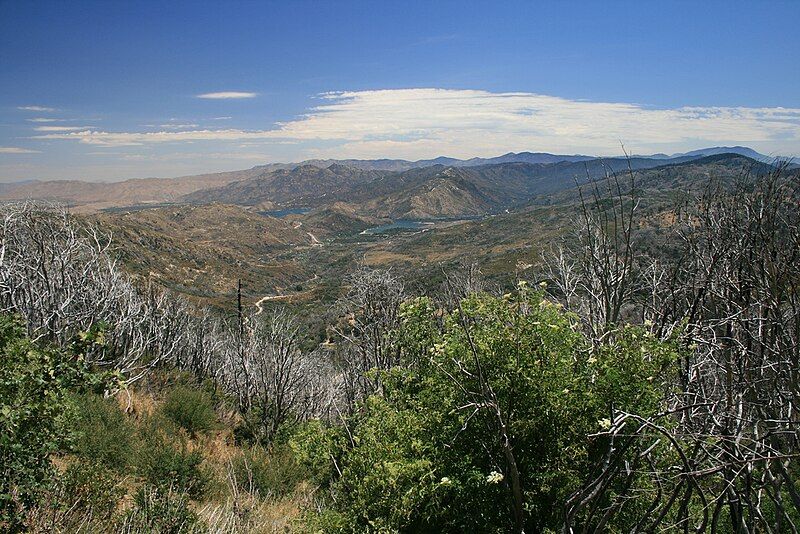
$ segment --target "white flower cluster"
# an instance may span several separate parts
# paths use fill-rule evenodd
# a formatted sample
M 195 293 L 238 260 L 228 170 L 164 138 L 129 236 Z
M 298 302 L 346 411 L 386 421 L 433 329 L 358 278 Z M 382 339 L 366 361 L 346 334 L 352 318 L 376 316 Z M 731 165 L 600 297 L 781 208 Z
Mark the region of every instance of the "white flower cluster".
M 493 484 L 497 484 L 501 482 L 504 478 L 503 474 L 496 471 L 492 471 L 487 477 L 486 479 L 487 483 Z

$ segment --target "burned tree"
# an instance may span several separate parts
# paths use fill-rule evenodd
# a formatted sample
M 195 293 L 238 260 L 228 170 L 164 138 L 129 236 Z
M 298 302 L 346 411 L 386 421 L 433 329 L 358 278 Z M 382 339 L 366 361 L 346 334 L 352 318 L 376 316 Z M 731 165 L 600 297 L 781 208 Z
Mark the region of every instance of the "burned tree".
M 796 410 L 800 388 L 797 377 L 800 346 L 800 181 L 782 165 L 764 177 L 746 176 L 734 183 L 711 183 L 698 199 L 676 210 L 677 258 L 654 277 L 649 313 L 653 320 L 653 330 L 662 336 L 680 336 L 685 354 L 675 365 L 672 382 L 665 384 L 663 410 L 657 417 L 642 418 L 635 413 L 615 410 L 608 430 L 597 435 L 609 441 L 606 459 L 594 479 L 565 505 L 565 532 L 592 530 L 617 513 L 638 493 L 651 501 L 634 530 L 679 529 L 684 531 L 797 532 L 800 498 L 796 485 L 800 471 L 800 432 Z
M 239 350 L 229 350 L 228 355 L 226 383 L 237 395 L 239 406 L 254 437 L 267 442 L 272 440 L 282 425 L 324 415 L 331 402 L 330 372 L 324 361 L 315 353 L 304 352 L 300 346 L 300 329 L 296 319 L 284 309 L 277 309 L 268 314 L 245 317 L 243 321 L 243 337 Z
M 638 217 L 640 202 L 635 173 L 629 168 L 623 177 L 609 170 L 604 180 L 591 181 L 586 188 L 578 187 L 578 193 L 580 198 L 579 217 L 573 240 L 555 248 L 543 257 L 545 269 L 543 275 L 551 285 L 550 291 L 561 300 L 567 309 L 576 313 L 583 319 L 589 332 L 595 339 L 599 339 L 632 315 L 635 302 L 641 292 L 644 272 L 648 261 L 641 257 L 641 250 L 637 250 L 638 244 Z
M 403 283 L 391 271 L 361 269 L 349 277 L 350 288 L 344 297 L 338 302 L 337 309 L 342 319 L 334 329 L 335 334 L 342 340 L 339 349 L 343 372 L 344 387 L 347 406 L 352 407 L 357 400 L 381 389 L 380 377 L 375 373 L 368 373 L 373 369 L 386 370 L 400 363 L 400 348 L 397 342 L 400 324 L 399 309 L 405 297 Z

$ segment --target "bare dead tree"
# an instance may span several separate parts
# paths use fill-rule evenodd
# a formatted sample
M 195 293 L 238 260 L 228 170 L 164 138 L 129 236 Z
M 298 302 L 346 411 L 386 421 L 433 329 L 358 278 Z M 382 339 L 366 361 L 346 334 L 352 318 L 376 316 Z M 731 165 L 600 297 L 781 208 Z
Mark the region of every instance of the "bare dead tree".
M 483 293 L 489 290 L 489 285 L 485 279 L 479 267 L 476 263 L 472 263 L 450 272 L 442 271 L 445 279 L 442 285 L 441 292 L 441 300 L 443 305 L 449 310 L 455 309 L 458 305 L 465 297 L 476 294 Z
M 585 322 L 588 331 L 594 339 L 600 339 L 632 314 L 635 302 L 642 289 L 642 273 L 647 262 L 637 249 L 639 200 L 635 174 L 630 166 L 623 177 L 609 169 L 604 179 L 590 181 L 587 187 L 578 187 L 580 200 L 578 221 L 573 241 L 558 246 L 543 255 L 543 277 L 549 281 L 551 293 L 562 301 L 567 310 L 577 313 Z
M 237 394 L 241 411 L 254 423 L 252 430 L 257 437 L 268 442 L 273 439 L 282 424 L 323 416 L 332 401 L 331 370 L 324 360 L 315 353 L 306 353 L 301 350 L 299 340 L 299 326 L 295 317 L 281 307 L 267 314 L 249 316 L 244 319 L 244 337 L 241 350 L 229 354 L 241 359 L 229 363 L 227 381 Z
M 3 205 L 3 221 L 0 239 L 0 293 L 2 297 L 2 310 L 18 312 L 25 317 L 30 335 L 36 339 L 46 337 L 54 341 L 66 341 L 75 325 L 87 329 L 101 316 L 94 311 L 109 304 L 109 299 L 94 300 L 98 293 L 115 289 L 115 273 L 104 254 L 110 243 L 99 234 L 81 235 L 80 230 L 71 220 L 66 211 L 37 203 Z
M 796 483 L 800 474 L 800 431 L 798 419 L 800 336 L 800 184 L 796 175 L 786 175 L 787 168 L 781 166 L 765 177 L 746 176 L 734 184 L 711 183 L 699 199 L 682 207 L 676 224 L 681 253 L 666 270 L 654 275 L 649 307 L 655 330 L 664 336 L 682 335 L 686 353 L 676 367 L 677 382 L 665 389 L 664 408 L 661 414 L 646 418 L 634 413 L 615 412 L 609 429 L 601 434 L 610 442 L 605 462 L 599 467 L 597 477 L 566 502 L 564 532 L 589 531 L 599 528 L 637 496 L 647 496 L 652 501 L 633 531 L 675 530 L 702 532 L 797 532 L 800 498 Z
M 109 335 L 107 344 L 88 355 L 92 364 L 117 368 L 129 377 L 139 376 L 149 365 L 170 354 L 153 352 L 154 359 L 145 364 L 142 359 L 148 344 L 153 312 L 109 255 L 110 237 L 90 226 L 80 225 L 62 208 L 46 204 L 29 202 L 3 205 L 0 209 L 2 224 L 0 231 L 0 312 L 19 314 L 24 320 L 33 339 L 43 339 L 63 345 L 79 331 L 85 331 L 101 323 L 113 324 L 117 326 Z
M 32 337 L 64 345 L 78 333 L 103 324 L 105 341 L 88 354 L 87 362 L 96 367 L 120 370 L 128 383 L 138 381 L 152 368 L 164 364 L 190 371 L 199 380 L 210 378 L 239 399 L 240 408 L 244 414 L 258 413 L 261 436 L 271 439 L 282 423 L 325 414 L 336 390 L 330 368 L 317 353 L 306 353 L 299 350 L 297 321 L 284 310 L 260 318 L 240 316 L 234 324 L 229 324 L 167 290 L 149 283 L 137 284 L 113 260 L 111 237 L 90 226 L 80 223 L 60 206 L 37 203 L 4 204 L 0 209 L 0 313 L 18 313 L 24 320 Z
M 368 373 L 373 369 L 386 370 L 400 363 L 400 348 L 397 342 L 400 325 L 400 305 L 405 299 L 404 285 L 391 271 L 362 268 L 349 277 L 349 290 L 337 304 L 338 313 L 344 320 L 332 330 L 340 339 L 339 354 L 343 369 L 342 378 L 348 410 L 352 408 L 358 400 L 381 389 L 380 378 L 377 373 Z

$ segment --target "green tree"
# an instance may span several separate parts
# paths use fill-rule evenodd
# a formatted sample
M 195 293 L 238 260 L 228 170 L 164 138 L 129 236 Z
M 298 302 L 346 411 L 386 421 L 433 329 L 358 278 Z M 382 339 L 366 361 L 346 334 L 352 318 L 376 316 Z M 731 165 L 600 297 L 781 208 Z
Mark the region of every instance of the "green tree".
M 343 447 L 329 451 L 342 475 L 333 477 L 331 509 L 311 518 L 314 528 L 360 531 L 457 531 L 506 532 L 515 530 L 540 531 L 558 528 L 563 520 L 563 502 L 590 477 L 606 448 L 602 431 L 614 406 L 648 414 L 659 407 L 661 375 L 676 355 L 674 346 L 659 342 L 640 328 L 622 328 L 597 348 L 581 333 L 575 318 L 524 285 L 501 298 L 484 295 L 469 296 L 452 312 L 438 311 L 429 299 L 418 299 L 403 306 L 401 340 L 403 360 L 410 363 L 382 373 L 384 395 L 370 397 L 348 424 L 350 436 Z

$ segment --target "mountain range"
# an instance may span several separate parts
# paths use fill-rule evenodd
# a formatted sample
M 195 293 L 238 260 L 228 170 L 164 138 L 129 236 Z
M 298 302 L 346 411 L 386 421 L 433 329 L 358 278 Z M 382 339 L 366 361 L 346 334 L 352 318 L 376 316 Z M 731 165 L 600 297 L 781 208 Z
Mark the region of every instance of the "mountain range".
M 618 158 L 540 163 L 517 162 L 484 164 L 472 166 L 433 165 L 416 167 L 405 171 L 365 170 L 336 162 L 327 167 L 302 165 L 290 170 L 284 169 L 229 183 L 220 187 L 202 190 L 180 197 L 181 201 L 194 204 L 222 203 L 256 207 L 260 209 L 311 208 L 336 202 L 347 203 L 358 215 L 396 220 L 405 219 L 425 220 L 480 216 L 513 208 L 534 196 L 563 190 L 610 173 L 618 173 L 629 169 L 638 170 L 691 161 L 691 156 L 663 160 L 648 158 Z
M 779 156 L 768 156 L 760 153 L 748 147 L 740 146 L 734 146 L 732 147 L 714 147 L 696 150 L 688 152 L 674 154 L 670 157 L 685 157 L 710 156 L 724 154 L 736 154 L 766 163 L 772 163 L 779 159 L 786 159 Z
M 151 178 L 99 183 L 79 181 L 32 181 L 3 184 L 0 188 L 0 200 L 42 199 L 65 203 L 78 212 L 91 212 L 109 208 L 142 204 L 219 202 L 269 209 L 291 206 L 313 207 L 331 201 L 355 202 L 364 204 L 367 214 L 382 217 L 445 217 L 504 209 L 530 195 L 551 192 L 600 175 L 611 169 L 618 172 L 630 166 L 634 169 L 644 169 L 724 153 L 738 154 L 762 162 L 774 160 L 747 147 L 712 147 L 672 156 L 660 154 L 633 157 L 629 159 L 527 152 L 511 153 L 492 158 L 459 159 L 444 157 L 414 161 L 394 159 L 357 160 L 308 160 L 298 163 L 261 165 L 245 170 L 166 179 Z M 447 168 L 465 171 L 441 175 Z M 437 180 L 424 185 L 425 180 L 435 176 Z

